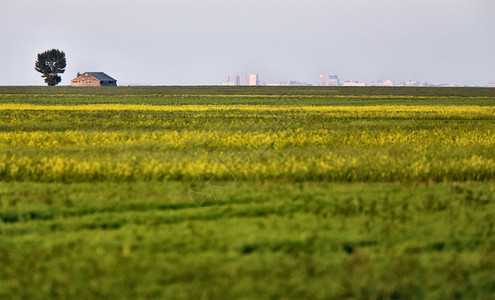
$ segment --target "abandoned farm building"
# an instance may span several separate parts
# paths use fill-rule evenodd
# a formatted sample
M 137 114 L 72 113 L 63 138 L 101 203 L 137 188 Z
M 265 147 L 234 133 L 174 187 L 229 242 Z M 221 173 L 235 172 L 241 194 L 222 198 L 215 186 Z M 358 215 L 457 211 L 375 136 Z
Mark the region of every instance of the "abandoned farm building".
M 79 75 L 75 78 L 71 80 L 71 86 L 93 86 L 91 87 L 98 86 L 117 86 L 117 81 L 113 78 L 102 72 L 86 72 L 84 73 Z

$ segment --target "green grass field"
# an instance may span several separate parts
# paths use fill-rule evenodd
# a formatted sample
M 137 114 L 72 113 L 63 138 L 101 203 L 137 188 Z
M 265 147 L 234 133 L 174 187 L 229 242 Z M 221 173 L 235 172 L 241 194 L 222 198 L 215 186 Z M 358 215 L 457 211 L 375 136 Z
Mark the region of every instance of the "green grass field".
M 0 94 L 45 94 L 52 95 L 56 94 L 75 95 L 169 95 L 203 95 L 207 94 L 212 95 L 321 95 L 325 96 L 344 95 L 362 96 L 379 95 L 402 96 L 446 96 L 469 97 L 494 97 L 494 91 L 490 88 L 468 87 L 353 87 L 330 87 L 308 86 L 271 87 L 263 86 L 240 86 L 236 87 L 228 86 L 158 86 L 106 87 L 81 87 L 59 86 L 54 87 L 40 86 L 0 86 Z
M 0 87 L 0 299 L 386 299 L 494 299 L 495 291 L 495 89 L 471 88 L 322 88 L 126 87 L 93 89 L 62 87 Z

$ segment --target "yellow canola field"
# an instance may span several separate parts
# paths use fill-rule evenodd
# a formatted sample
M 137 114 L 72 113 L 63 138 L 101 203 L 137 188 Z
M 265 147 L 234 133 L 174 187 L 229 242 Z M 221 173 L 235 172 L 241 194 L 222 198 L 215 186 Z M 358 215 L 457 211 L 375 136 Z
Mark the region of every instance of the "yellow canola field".
M 315 180 L 360 182 L 377 181 L 395 182 L 462 181 L 495 181 L 495 132 L 493 124 L 495 117 L 495 107 L 475 106 L 416 106 L 394 105 L 364 106 L 275 106 L 253 105 L 192 105 L 174 106 L 107 104 L 66 106 L 56 105 L 0 104 L 0 110 L 3 114 L 0 125 L 10 130 L 0 131 L 0 180 L 35 181 L 61 181 L 65 182 L 119 180 L 179 180 L 214 176 L 221 179 L 246 179 Z M 142 127 L 141 121 L 167 121 L 166 126 Z M 287 126 L 269 127 L 280 120 L 288 121 Z M 99 111 L 116 112 L 100 116 L 90 113 Z M 109 117 L 115 117 L 119 123 L 105 123 Z M 73 111 L 90 112 L 75 116 L 67 112 Z M 120 114 L 125 111 L 138 112 L 137 114 Z M 328 122 L 333 118 L 342 120 L 336 123 Z M 431 123 L 416 122 L 423 118 Z M 144 112 L 165 112 L 153 115 Z M 78 131 L 82 123 L 87 127 Z M 253 123 L 248 123 L 263 115 Z
M 311 106 L 305 105 L 279 106 L 257 105 L 151 105 L 115 104 L 69 105 L 45 105 L 23 104 L 0 104 L 0 111 L 15 111 L 19 112 L 26 111 L 43 111 L 60 112 L 69 111 L 92 112 L 107 111 L 122 112 L 126 111 L 135 112 L 163 112 L 167 113 L 184 112 L 196 112 L 195 117 L 206 117 L 210 114 L 214 113 L 236 117 L 240 114 L 251 113 L 250 117 L 256 117 L 262 114 L 264 118 L 278 118 L 277 114 L 282 114 L 286 117 L 320 115 L 337 119 L 345 119 L 349 118 L 358 119 L 388 118 L 395 119 L 495 119 L 495 106 L 479 106 L 475 105 L 469 106 L 413 105 L 386 105 L 364 106 Z M 147 122 L 154 123 L 153 119 Z
M 153 105 L 125 104 L 101 104 L 79 105 L 45 105 L 23 104 L 0 104 L 0 111 L 5 110 L 16 110 L 23 111 L 27 110 L 50 111 L 161 111 L 165 112 L 186 111 L 233 111 L 237 110 L 242 111 L 269 112 L 294 111 L 311 112 L 400 112 L 410 113 L 419 112 L 433 112 L 448 115 L 450 114 L 455 115 L 461 113 L 478 114 L 495 116 L 495 106 L 488 106 L 468 105 L 464 106 L 420 105 L 385 105 L 363 106 L 309 106 L 305 105 L 281 106 L 255 105 Z
M 51 148 L 72 146 L 85 147 L 104 147 L 142 145 L 154 146 L 163 149 L 172 148 L 181 149 L 199 147 L 214 147 L 218 149 L 237 147 L 252 149 L 268 145 L 275 149 L 280 149 L 310 145 L 316 146 L 345 145 L 366 147 L 371 146 L 380 147 L 390 145 L 428 145 L 457 147 L 474 146 L 495 147 L 495 132 L 490 130 L 480 131 L 470 129 L 428 130 L 416 130 L 394 129 L 386 132 L 380 131 L 366 130 L 343 132 L 338 130 L 322 129 L 305 130 L 298 128 L 280 130 L 275 132 L 258 130 L 247 132 L 240 131 L 196 130 L 179 131 L 175 130 L 158 130 L 142 132 L 131 131 L 127 132 L 117 131 L 79 130 L 71 130 L 50 132 L 46 131 L 11 132 L 0 132 L 0 147 L 18 147 Z

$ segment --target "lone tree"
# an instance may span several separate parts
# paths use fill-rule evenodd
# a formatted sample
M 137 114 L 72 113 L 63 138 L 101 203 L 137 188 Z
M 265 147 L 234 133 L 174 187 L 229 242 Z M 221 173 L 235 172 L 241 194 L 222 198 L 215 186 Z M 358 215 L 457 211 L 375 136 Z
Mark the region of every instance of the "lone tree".
M 38 54 L 37 60 L 35 63 L 35 70 L 41 73 L 44 80 L 49 86 L 54 86 L 61 82 L 61 77 L 57 74 L 65 72 L 66 64 L 66 60 L 65 53 L 57 49 L 52 49 Z

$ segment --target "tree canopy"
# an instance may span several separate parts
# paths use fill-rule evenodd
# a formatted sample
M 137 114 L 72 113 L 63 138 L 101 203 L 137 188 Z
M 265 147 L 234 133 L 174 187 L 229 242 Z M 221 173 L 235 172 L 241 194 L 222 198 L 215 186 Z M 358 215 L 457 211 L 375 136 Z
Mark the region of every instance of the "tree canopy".
M 41 73 L 44 80 L 49 86 L 54 86 L 61 82 L 61 78 L 58 74 L 64 73 L 66 66 L 66 60 L 65 53 L 57 49 L 52 49 L 38 54 L 37 59 L 35 63 L 35 70 Z

